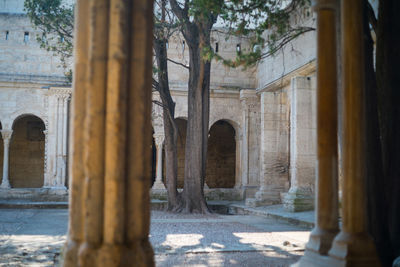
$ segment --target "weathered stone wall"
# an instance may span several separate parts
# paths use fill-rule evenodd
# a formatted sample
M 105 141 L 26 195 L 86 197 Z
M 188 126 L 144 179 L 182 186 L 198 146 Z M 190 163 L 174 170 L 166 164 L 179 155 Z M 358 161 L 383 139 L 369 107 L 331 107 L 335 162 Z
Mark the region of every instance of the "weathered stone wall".
M 244 88 L 255 88 L 256 84 L 256 68 L 249 68 L 245 70 L 241 68 L 230 68 L 217 61 L 213 60 L 211 66 L 211 87 L 215 87 L 221 89 L 225 87 Z M 249 45 L 245 38 L 231 37 L 227 40 L 225 38 L 226 36 L 222 33 L 216 31 L 212 33 L 211 44 L 214 50 L 216 47 L 216 43 L 218 43 L 219 54 L 225 58 L 233 59 L 236 55 L 236 46 L 240 45 L 242 50 L 249 49 Z M 175 36 L 171 37 L 168 43 L 168 56 L 173 60 L 187 66 L 189 65 L 189 50 L 187 44 L 184 44 L 184 39 L 180 34 Z M 188 69 L 169 61 L 168 66 L 169 81 L 173 84 L 183 84 L 184 87 L 187 87 L 188 75 L 189 74 Z
M 23 14 L 8 14 L 0 13 L 0 49 L 3 53 L 0 53 L 0 73 L 2 76 L 7 75 L 11 79 L 16 79 L 16 77 L 25 77 L 27 80 L 29 76 L 36 75 L 44 78 L 50 76 L 56 77 L 60 80 L 64 81 L 64 71 L 60 64 L 59 59 L 51 53 L 41 48 L 36 40 L 37 35 L 41 36 L 42 33 L 32 27 L 28 17 Z M 8 32 L 8 36 L 6 40 L 6 32 Z M 27 38 L 24 34 L 28 34 Z
M 264 89 L 272 83 L 297 70 L 314 61 L 316 57 L 316 31 L 310 31 L 300 36 L 288 44 L 282 49 L 277 52 L 274 56 L 268 57 L 260 61 L 257 68 L 257 86 L 258 90 Z M 301 20 L 304 25 L 315 28 L 316 24 L 314 16 L 312 12 L 309 12 L 309 17 L 305 17 Z M 300 22 L 299 17 L 295 21 Z
M 10 183 L 13 188 L 35 188 L 42 187 L 44 183 L 44 161 L 45 137 L 43 131 L 45 130 L 45 126 L 43 122 L 40 118 L 33 116 L 28 116 L 18 119 L 13 126 L 13 134 L 10 145 Z

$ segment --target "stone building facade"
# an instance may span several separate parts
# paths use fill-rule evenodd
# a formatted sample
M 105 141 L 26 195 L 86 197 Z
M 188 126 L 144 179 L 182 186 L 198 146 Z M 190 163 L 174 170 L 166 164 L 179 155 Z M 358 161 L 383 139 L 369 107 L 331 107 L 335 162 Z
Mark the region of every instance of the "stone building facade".
M 228 68 L 220 62 L 212 62 L 209 145 L 205 194 L 210 199 L 245 200 L 249 206 L 282 203 L 291 211 L 313 208 L 314 195 L 316 150 L 315 143 L 315 32 L 309 32 L 295 40 L 275 56 L 264 59 L 254 67 L 245 70 Z M 16 188 L 48 188 L 47 192 L 68 192 L 68 174 L 66 166 L 68 159 L 69 102 L 72 92 L 65 79 L 56 57 L 40 48 L 34 39 L 41 33 L 32 27 L 23 10 L 23 0 L 5 0 L 0 2 L 0 89 L 0 117 L 2 137 L 0 144 L 0 158 L 3 162 L 2 167 L 1 194 L 6 194 Z M 176 104 L 176 117 L 180 130 L 178 169 L 178 186 L 182 186 L 187 112 L 187 85 L 188 71 L 181 66 L 169 62 L 170 87 Z M 163 184 L 163 143 L 164 139 L 162 113 L 160 106 L 153 105 L 152 121 L 153 131 L 153 197 L 165 197 L 165 188 Z M 213 34 L 212 46 L 224 57 L 234 57 L 238 49 L 251 49 L 245 39 L 239 38 L 226 39 L 222 33 Z M 168 42 L 168 55 L 183 64 L 188 64 L 188 49 L 182 37 L 175 36 Z M 311 25 L 315 23 L 310 10 L 302 10 L 292 18 L 296 24 L 302 19 Z M 157 93 L 153 93 L 153 98 L 158 99 Z

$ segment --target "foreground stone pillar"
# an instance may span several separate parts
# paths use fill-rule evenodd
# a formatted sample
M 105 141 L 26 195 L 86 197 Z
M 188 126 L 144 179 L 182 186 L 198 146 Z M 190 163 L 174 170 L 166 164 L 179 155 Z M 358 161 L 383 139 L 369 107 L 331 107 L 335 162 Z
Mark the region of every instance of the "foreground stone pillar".
M 3 155 L 3 173 L 2 182 L 0 186 L 0 188 L 11 188 L 11 186 L 9 180 L 9 149 L 10 141 L 12 134 L 12 133 L 14 131 L 5 129 L 0 131 L 3 139 L 4 152 Z
M 164 136 L 162 135 L 154 135 L 155 142 L 156 146 L 156 179 L 154 183 L 152 188 L 155 189 L 166 189 L 165 186 L 162 181 L 163 160 L 162 156 L 163 148 Z
M 150 221 L 149 188 L 150 184 L 151 108 L 152 42 L 153 1 L 141 0 L 128 1 L 120 0 L 78 0 L 76 7 L 75 57 L 71 152 L 70 171 L 71 176 L 70 215 L 68 238 L 65 249 L 63 266 L 154 266 L 153 252 L 148 239 Z
M 315 174 L 316 148 L 316 129 L 315 116 L 317 112 L 315 112 L 315 91 L 312 85 L 313 81 L 311 77 L 294 77 L 291 81 L 291 91 L 290 134 L 290 166 L 291 186 L 284 199 L 284 207 L 289 211 L 293 212 L 310 210 L 314 209 L 314 196 Z
M 327 264 L 322 261 L 323 255 L 326 256 L 331 246 L 333 239 L 338 232 L 338 164 L 337 141 L 337 84 L 336 27 L 336 13 L 338 6 L 338 0 L 314 1 L 314 8 L 317 13 L 317 125 L 317 194 L 316 225 L 310 235 L 310 239 L 306 246 L 306 252 L 298 264 L 301 266 L 318 266 Z
M 343 114 L 341 144 L 342 149 L 343 169 L 342 230 L 335 238 L 329 254 L 336 265 L 347 266 L 378 266 L 380 265 L 373 239 L 367 234 L 365 168 L 365 128 L 364 107 L 363 108 L 365 82 L 364 77 L 363 20 L 363 5 L 362 0 L 355 0 L 351 1 L 342 1 L 341 11 L 342 27 L 342 42 L 343 46 L 342 55 L 342 76 L 344 96 L 343 103 Z

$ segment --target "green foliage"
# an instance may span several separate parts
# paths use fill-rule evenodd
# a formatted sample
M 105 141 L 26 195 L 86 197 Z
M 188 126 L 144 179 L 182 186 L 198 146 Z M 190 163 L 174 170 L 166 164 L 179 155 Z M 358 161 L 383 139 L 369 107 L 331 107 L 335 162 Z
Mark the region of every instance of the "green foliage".
M 69 68 L 68 64 L 73 54 L 73 34 L 74 12 L 74 6 L 64 5 L 61 0 L 25 0 L 24 6 L 28 16 L 33 24 L 41 33 L 36 36 L 36 39 L 40 45 L 40 47 L 60 57 L 62 67 L 64 68 L 66 78 L 71 82 L 72 76 L 72 72 Z
M 246 67 L 251 66 L 261 59 L 269 56 L 273 56 L 286 45 L 303 33 L 314 30 L 314 28 L 291 22 L 291 19 L 296 12 L 301 17 L 301 11 L 310 6 L 310 0 L 292 0 L 288 1 L 280 0 L 233 0 L 227 1 L 223 9 L 221 9 L 220 17 L 223 21 L 228 36 L 234 35 L 235 36 L 246 37 L 250 42 L 250 51 L 242 51 L 236 55 L 235 60 L 228 60 L 215 53 L 213 57 L 217 60 L 222 60 L 224 64 L 233 67 L 243 66 Z

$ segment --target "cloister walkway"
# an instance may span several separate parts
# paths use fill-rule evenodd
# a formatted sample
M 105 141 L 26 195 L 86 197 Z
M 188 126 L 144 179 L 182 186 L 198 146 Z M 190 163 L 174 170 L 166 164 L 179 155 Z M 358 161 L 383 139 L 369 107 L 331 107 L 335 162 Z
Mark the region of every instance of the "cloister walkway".
M 263 217 L 251 215 L 224 215 L 218 214 L 206 215 L 191 215 L 173 214 L 160 211 L 152 211 L 150 238 L 155 254 L 156 266 L 256 266 L 261 264 L 269 266 L 286 266 L 298 260 L 303 253 L 305 244 L 308 240 L 309 230 L 301 227 Z M 64 209 L 0 209 L 0 266 L 55 266 L 60 259 L 60 249 L 65 243 L 68 219 L 68 211 Z

